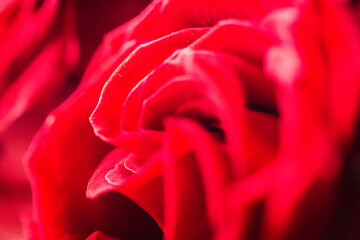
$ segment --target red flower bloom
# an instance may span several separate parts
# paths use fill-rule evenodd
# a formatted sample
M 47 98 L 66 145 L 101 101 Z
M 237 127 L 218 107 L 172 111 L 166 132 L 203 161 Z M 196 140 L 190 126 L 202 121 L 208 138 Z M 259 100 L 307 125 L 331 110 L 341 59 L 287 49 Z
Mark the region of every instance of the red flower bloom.
M 358 193 L 350 187 L 359 185 L 351 168 L 356 162 L 355 130 L 358 119 L 360 80 L 360 44 L 357 29 L 343 5 L 321 0 L 304 1 L 297 3 L 277 1 L 267 5 L 260 1 L 157 1 L 149 5 L 139 16 L 108 34 L 94 56 L 77 91 L 49 116 L 34 141 L 29 153 L 28 165 L 34 197 L 34 228 L 40 239 L 154 239 L 161 238 L 161 229 L 166 239 L 321 239 L 336 238 L 349 239 L 358 236 L 359 214 Z

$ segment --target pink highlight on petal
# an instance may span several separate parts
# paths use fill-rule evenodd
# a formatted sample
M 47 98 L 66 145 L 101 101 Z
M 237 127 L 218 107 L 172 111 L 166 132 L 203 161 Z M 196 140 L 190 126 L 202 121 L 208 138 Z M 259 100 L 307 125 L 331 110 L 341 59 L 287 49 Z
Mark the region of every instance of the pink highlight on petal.
M 95 171 L 89 181 L 88 184 L 86 192 L 86 196 L 89 198 L 95 198 L 104 193 L 112 190 L 116 189 L 116 186 L 111 185 L 106 179 L 105 177 L 108 173 L 110 170 L 114 169 L 119 162 L 120 160 L 122 163 L 122 159 L 128 155 L 128 152 L 124 150 L 120 149 L 115 149 L 104 159 L 102 163 Z
M 266 61 L 265 65 L 267 66 L 266 72 L 267 72 L 269 76 L 273 77 L 281 81 L 281 83 L 290 85 L 294 84 L 298 81 L 303 77 L 302 75 L 303 71 L 301 62 L 295 51 L 291 48 L 283 47 L 280 50 L 280 47 L 273 47 L 267 52 Z
M 161 227 L 163 223 L 162 188 L 162 179 L 161 175 L 162 167 L 161 162 L 162 152 L 156 152 L 144 162 L 133 153 L 129 152 L 126 150 L 118 148 L 114 150 L 103 159 L 89 181 L 86 194 L 90 198 L 95 198 L 110 191 L 117 191 L 123 194 L 133 200 L 153 216 L 155 220 Z
M 125 163 L 126 159 L 133 158 L 134 154 L 130 153 L 128 155 L 114 166 L 115 167 L 106 173 L 105 178 L 109 183 L 110 184 L 118 186 L 125 185 L 126 183 L 126 179 L 127 179 L 135 172 L 128 169 L 125 165 Z

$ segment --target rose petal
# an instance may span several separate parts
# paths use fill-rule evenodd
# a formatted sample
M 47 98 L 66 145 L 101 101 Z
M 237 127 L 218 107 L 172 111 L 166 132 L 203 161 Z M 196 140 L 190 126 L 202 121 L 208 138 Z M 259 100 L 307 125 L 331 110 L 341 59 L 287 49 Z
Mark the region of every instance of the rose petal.
M 352 41 L 358 41 L 355 28 L 351 30 L 351 24 L 343 14 L 341 7 L 322 1 L 311 1 L 304 4 L 292 23 L 286 26 L 279 16 L 284 13 L 279 11 L 275 17 L 279 17 L 275 23 L 275 29 L 282 30 L 282 42 L 277 47 L 277 51 L 287 57 L 289 62 L 301 62 L 302 66 L 278 64 L 277 60 L 270 58 L 268 64 L 276 69 L 274 76 L 278 81 L 279 111 L 282 118 L 280 151 L 267 206 L 267 230 L 271 238 L 298 237 L 305 239 L 312 238 L 316 239 L 325 237 L 331 221 L 337 222 L 328 215 L 334 206 L 335 200 L 334 195 L 337 190 L 338 177 L 343 161 L 343 143 L 349 141 L 349 132 L 353 132 L 353 124 L 344 124 L 345 118 L 332 116 L 334 109 L 332 95 L 340 89 L 349 89 L 349 95 L 341 93 L 337 104 L 352 106 L 348 116 L 354 120 L 354 105 L 358 105 L 358 95 L 359 87 L 356 81 L 359 67 L 353 67 L 360 63 L 353 53 L 358 51 L 358 46 Z M 336 13 L 337 20 L 345 25 L 340 26 L 335 23 L 331 25 L 331 30 L 327 27 L 329 23 L 326 19 Z M 286 82 L 282 81 L 281 71 L 286 72 L 296 71 L 296 75 L 289 75 Z M 339 45 L 335 44 L 338 40 L 339 32 L 346 37 L 341 38 L 345 42 Z M 344 71 L 348 74 L 345 81 L 337 74 Z M 331 40 L 323 36 L 334 36 Z M 338 62 L 337 56 L 341 59 L 342 64 Z M 336 127 L 340 123 L 342 130 Z M 345 67 L 343 63 L 350 63 Z M 286 54 L 290 52 L 295 54 Z
M 137 158 L 135 154 L 122 149 L 115 149 L 107 156 L 101 162 L 88 183 L 87 194 L 88 198 L 95 198 L 109 191 L 117 191 L 123 194 L 133 200 L 150 214 L 161 227 L 163 223 L 163 204 L 162 181 L 161 172 L 162 168 L 160 160 L 162 156 L 160 152 L 154 154 L 144 163 L 141 159 Z M 135 172 L 128 166 L 136 166 L 137 172 Z
M 248 21 L 243 21 L 236 19 L 228 19 L 220 21 L 197 41 L 193 43 L 190 47 L 196 49 L 201 49 L 225 52 L 248 60 L 253 63 L 261 65 L 263 56 L 268 47 L 276 41 L 273 35 L 254 22 Z
M 0 124 L 1 128 L 0 131 L 6 128 L 16 119 L 20 116 L 37 101 L 47 97 L 47 93 L 53 89 L 58 88 L 68 71 L 63 55 L 64 47 L 62 42 L 57 41 L 50 44 L 20 76 L 15 83 L 11 85 L 11 87 L 7 89 L 6 93 L 0 98 Z M 54 77 L 54 72 L 58 73 Z
M 104 88 L 98 105 L 90 118 L 91 122 L 94 127 L 95 133 L 105 141 L 116 144 L 116 138 L 120 132 L 119 125 L 121 114 L 121 108 L 126 97 L 129 91 L 145 76 L 155 67 L 164 60 L 175 50 L 186 46 L 200 35 L 203 34 L 206 29 L 188 29 L 183 31 L 175 33 L 145 45 L 143 45 L 130 55 L 127 60 L 124 61 L 113 74 L 111 79 L 106 84 Z M 157 52 L 158 53 L 154 56 L 153 52 Z
M 197 157 L 201 158 L 202 156 L 197 156 L 199 148 L 192 146 L 193 142 L 188 139 L 189 135 L 188 131 L 191 129 L 191 137 L 194 138 L 194 131 L 188 126 L 185 127 L 185 122 L 175 121 L 169 122 L 168 120 L 166 126 L 167 139 L 166 143 L 167 155 L 164 161 L 165 220 L 164 233 L 167 239 L 209 239 L 214 234 L 209 221 L 207 209 L 210 207 L 207 204 L 205 191 L 201 174 L 197 161 Z M 206 141 L 200 137 L 196 137 L 196 141 L 200 141 L 201 144 L 206 145 Z M 200 152 L 208 148 L 200 148 Z
M 51 115 L 47 119 L 46 124 L 35 139 L 28 157 L 28 170 L 31 177 L 34 197 L 35 214 L 45 237 L 51 239 L 63 238 L 65 233 L 71 236 L 84 239 L 97 228 L 105 233 L 126 238 L 130 237 L 147 235 L 156 238 L 161 237 L 161 233 L 155 222 L 135 204 L 128 199 L 118 194 L 109 193 L 94 200 L 89 200 L 85 196 L 87 182 L 95 168 L 110 148 L 96 138 L 88 121 L 88 117 L 96 103 L 102 84 L 106 81 L 115 67 L 127 54 L 126 50 L 131 51 L 136 44 L 125 49 L 113 48 L 107 48 L 106 44 L 99 48 L 92 61 L 78 90 Z M 71 141 L 71 149 L 68 149 L 69 137 Z M 103 63 L 101 68 L 97 68 L 99 62 Z M 107 43 L 112 43 L 111 34 Z M 114 205 L 119 207 L 114 209 Z
M 74 36 L 74 29 L 69 22 L 73 22 L 74 18 L 73 11 L 73 5 L 69 4 L 62 8 L 60 8 L 57 1 L 45 1 L 40 5 L 36 6 L 36 1 L 22 2 L 16 2 L 3 12 L 0 13 L 1 17 L 10 22 L 2 29 L 4 37 L 0 39 L 0 56 L 4 60 L 0 66 L 0 74 L 1 78 L 0 85 L 0 109 L 1 132 L 15 120 L 30 108 L 41 104 L 45 98 L 51 100 L 50 96 L 57 95 L 53 93 L 54 89 L 61 87 L 69 73 L 73 68 L 77 61 L 78 48 L 76 40 Z M 56 24 L 61 31 L 50 30 Z M 58 21 L 63 24 L 57 24 Z
M 360 48 L 359 43 L 360 39 L 360 35 L 357 24 L 352 21 L 345 9 L 337 7 L 338 5 L 318 0 L 323 5 L 319 12 L 322 18 L 322 23 L 321 28 L 327 52 L 328 68 L 330 72 L 330 94 L 329 98 L 330 113 L 333 120 L 334 127 L 339 135 L 339 138 L 346 142 L 350 139 L 353 134 L 353 127 L 355 126 L 358 115 L 358 108 L 359 104 L 358 97 L 360 93 Z
M 70 236 L 84 238 L 96 229 L 100 229 L 107 233 L 121 237 L 138 236 L 142 234 L 153 236 L 159 236 L 159 231 L 151 218 L 140 211 L 139 207 L 124 197 L 114 194 L 107 194 L 95 200 L 86 200 L 85 193 L 87 182 L 96 166 L 104 155 L 109 151 L 109 146 L 105 145 L 93 135 L 88 134 L 92 132 L 86 113 L 90 113 L 89 109 L 84 108 L 84 104 L 89 102 L 87 95 L 83 95 L 74 102 L 70 102 L 74 98 L 48 118 L 47 123 L 39 133 L 33 144 L 29 157 L 29 168 L 31 172 L 32 185 L 35 198 L 34 202 L 37 216 L 45 237 L 53 239 L 62 238 L 64 233 Z M 68 150 L 69 136 L 71 140 L 71 149 Z M 144 221 L 142 225 L 135 224 L 140 221 Z M 64 131 L 64 129 L 74 129 L 71 131 Z M 139 227 L 142 231 L 136 231 Z
M 86 240 L 120 240 L 122 239 L 118 238 L 111 237 L 99 231 L 96 231 L 86 238 Z
M 3 60 L 0 66 L 0 75 L 2 78 L 0 89 L 6 84 L 8 84 L 9 78 L 8 74 L 15 74 L 8 69 L 14 70 L 12 65 L 23 65 L 28 60 L 32 52 L 37 52 L 33 49 L 38 49 L 48 34 L 48 31 L 54 20 L 59 7 L 59 1 L 47 1 L 37 12 L 35 9 L 35 1 L 23 2 L 22 1 L 16 2 L 17 6 L 13 11 L 17 16 L 13 19 L 8 19 L 11 24 L 9 24 L 1 35 L 4 36 L 0 41 L 0 55 Z M 4 12 L 0 13 L 4 15 Z
M 116 189 L 116 186 L 113 185 L 108 182 L 105 177 L 108 172 L 114 168 L 117 163 L 123 159 L 129 154 L 126 150 L 120 149 L 116 149 L 110 153 L 103 161 L 95 171 L 92 176 L 88 183 L 86 194 L 88 198 L 95 198 L 103 193 Z
M 141 14 L 137 18 L 132 21 L 127 30 L 129 38 L 145 38 L 150 40 L 162 37 L 176 31 L 183 29 L 197 27 L 209 27 L 214 25 L 217 21 L 228 18 L 254 19 L 258 19 L 275 9 L 293 5 L 294 1 L 292 0 L 285 0 L 273 1 L 270 3 L 266 3 L 263 1 L 253 1 L 249 2 L 245 1 L 214 1 L 204 0 L 193 2 L 195 1 L 170 1 L 156 0 Z M 153 32 L 153 26 L 157 26 L 157 30 Z M 163 19 L 168 19 L 164 23 Z
M 197 99 L 200 97 L 200 92 L 199 90 L 200 86 L 194 86 L 197 82 L 191 81 L 193 77 L 184 75 L 169 80 L 166 84 L 162 86 L 154 93 L 146 99 L 144 100 L 142 110 L 140 115 L 139 120 L 140 127 L 144 128 L 157 129 L 162 129 L 162 117 L 171 113 L 175 111 L 179 105 L 181 105 L 189 101 Z

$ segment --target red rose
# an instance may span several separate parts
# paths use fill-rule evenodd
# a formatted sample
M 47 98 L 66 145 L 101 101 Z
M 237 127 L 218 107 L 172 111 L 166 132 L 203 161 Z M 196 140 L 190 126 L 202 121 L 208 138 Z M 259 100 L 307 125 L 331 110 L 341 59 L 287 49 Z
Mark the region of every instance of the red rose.
M 47 119 L 29 151 L 28 166 L 34 197 L 34 218 L 33 233 L 40 239 L 160 239 L 163 235 L 167 239 L 350 239 L 359 237 L 359 177 L 355 170 L 358 151 L 355 131 L 358 118 L 360 81 L 359 34 L 343 5 L 322 0 L 303 1 L 294 5 L 280 1 L 268 5 L 260 1 L 158 1 L 154 2 L 139 16 L 108 34 L 94 56 L 77 90 L 57 109 Z

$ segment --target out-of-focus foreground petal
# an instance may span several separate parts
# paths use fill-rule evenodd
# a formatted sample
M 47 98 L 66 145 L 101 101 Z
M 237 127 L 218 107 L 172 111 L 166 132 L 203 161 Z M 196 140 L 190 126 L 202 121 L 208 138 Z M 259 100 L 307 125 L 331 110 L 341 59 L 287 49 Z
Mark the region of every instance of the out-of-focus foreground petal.
M 0 66 L 0 129 L 3 130 L 30 108 L 46 99 L 48 101 L 65 82 L 68 75 L 75 66 L 78 58 L 78 46 L 76 38 L 75 19 L 75 2 L 60 1 L 56 0 L 36 1 L 26 1 L 14 0 L 0 12 L 1 25 L 0 28 L 0 34 L 3 36 L 0 41 L 0 56 L 2 60 Z

